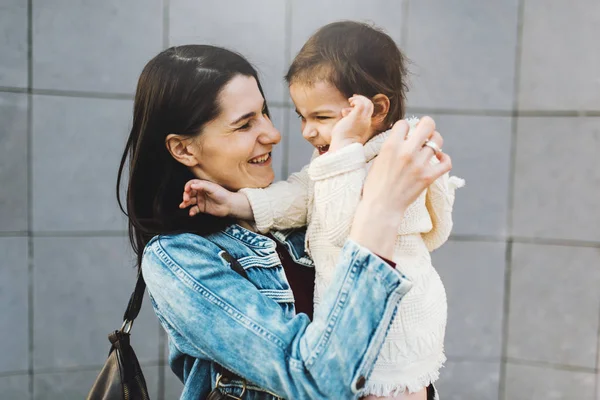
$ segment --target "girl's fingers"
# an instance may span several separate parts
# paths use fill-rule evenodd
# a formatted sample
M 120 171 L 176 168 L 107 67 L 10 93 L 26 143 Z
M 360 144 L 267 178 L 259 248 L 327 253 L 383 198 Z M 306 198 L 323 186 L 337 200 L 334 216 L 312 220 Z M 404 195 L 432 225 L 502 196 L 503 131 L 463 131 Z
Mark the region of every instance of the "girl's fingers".
M 191 207 L 189 211 L 189 215 L 193 217 L 193 216 L 197 215 L 200 211 L 198 205 L 194 205 L 196 206 Z
M 198 198 L 197 194 L 192 195 L 194 196 L 189 197 L 191 198 L 185 203 L 187 203 L 189 207 L 189 205 L 194 205 L 198 203 Z
M 184 192 L 188 192 L 193 184 L 195 184 L 200 180 L 194 179 L 187 181 L 184 187 Z

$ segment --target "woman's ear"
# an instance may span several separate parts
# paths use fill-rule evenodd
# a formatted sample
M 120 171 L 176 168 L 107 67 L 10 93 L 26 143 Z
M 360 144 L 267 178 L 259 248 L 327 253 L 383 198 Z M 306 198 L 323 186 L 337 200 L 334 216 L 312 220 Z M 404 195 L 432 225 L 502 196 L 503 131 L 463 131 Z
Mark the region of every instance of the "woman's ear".
M 372 126 L 381 128 L 382 129 L 387 129 L 387 127 L 383 127 L 383 124 L 389 112 L 390 106 L 390 101 L 388 97 L 383 94 L 376 94 L 371 100 L 374 105 L 374 109 L 371 124 Z
M 188 167 L 193 167 L 197 165 L 198 161 L 196 155 L 197 147 L 191 138 L 185 136 L 174 134 L 169 134 L 166 138 L 165 143 L 169 152 L 175 160 Z

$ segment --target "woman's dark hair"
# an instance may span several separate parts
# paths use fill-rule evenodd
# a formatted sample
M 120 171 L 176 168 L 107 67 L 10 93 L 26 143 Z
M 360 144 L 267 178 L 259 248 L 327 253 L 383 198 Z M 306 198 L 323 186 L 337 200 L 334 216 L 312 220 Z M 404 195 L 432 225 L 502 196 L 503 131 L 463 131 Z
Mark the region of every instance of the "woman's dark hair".
M 406 92 L 408 91 L 407 79 L 408 71 L 406 65 L 408 61 L 391 37 L 376 27 L 363 23 L 352 21 L 341 21 L 326 25 L 311 36 L 294 59 L 285 77 L 289 85 L 296 83 L 311 85 L 319 81 L 329 82 L 348 98 L 357 93 L 369 98 L 379 94 L 385 94 L 390 99 L 390 109 L 384 121 L 387 126 L 391 126 L 394 122 L 403 118 L 405 113 Z
M 206 45 L 187 45 L 168 48 L 148 62 L 140 75 L 134 100 L 133 125 L 122 156 L 117 178 L 117 197 L 120 208 L 128 216 L 130 241 L 137 256 L 137 263 L 139 268 L 144 247 L 154 235 L 187 232 L 203 235 L 220 229 L 232 221 L 227 219 L 214 217 L 207 214 L 199 214 L 192 219 L 186 210 L 179 209 L 185 182 L 195 178 L 188 168 L 174 159 L 166 147 L 166 138 L 170 133 L 192 137 L 200 134 L 204 126 L 220 114 L 218 95 L 231 79 L 240 75 L 256 78 L 260 93 L 264 95 L 255 69 L 243 56 L 225 49 Z M 126 169 L 128 173 L 125 212 L 121 199 L 121 185 Z

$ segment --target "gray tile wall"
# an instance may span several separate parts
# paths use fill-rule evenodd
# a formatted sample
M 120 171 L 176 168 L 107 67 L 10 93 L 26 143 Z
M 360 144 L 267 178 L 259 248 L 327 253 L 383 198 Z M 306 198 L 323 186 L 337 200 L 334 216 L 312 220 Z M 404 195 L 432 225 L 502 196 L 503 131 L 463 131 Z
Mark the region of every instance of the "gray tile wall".
M 132 96 L 137 77 L 146 61 L 165 46 L 187 43 L 209 43 L 227 46 L 247 56 L 259 68 L 276 125 L 284 136 L 273 157 L 278 179 L 304 166 L 312 150 L 301 137 L 298 123 L 282 77 L 292 58 L 313 31 L 327 22 L 342 19 L 369 20 L 386 29 L 413 61 L 409 111 L 414 115 L 432 114 L 446 139 L 445 150 L 454 157 L 455 174 L 467 178 L 467 186 L 457 194 L 454 231 L 450 242 L 432 256 L 448 290 L 449 316 L 446 345 L 449 360 L 438 384 L 443 399 L 479 400 L 563 399 L 600 400 L 598 334 L 600 326 L 600 134 L 600 3 L 596 0 L 508 0 L 490 3 L 472 0 L 263 0 L 245 1 L 150 0 L 85 2 L 26 0 L 3 0 L 0 5 L 0 304 L 0 398 L 5 399 L 83 399 L 108 352 L 107 332 L 118 327 L 135 275 L 123 218 L 113 197 L 117 164 L 131 121 Z M 134 345 L 142 362 L 153 398 L 174 399 L 182 387 L 166 365 L 165 338 L 147 302 L 134 329 Z

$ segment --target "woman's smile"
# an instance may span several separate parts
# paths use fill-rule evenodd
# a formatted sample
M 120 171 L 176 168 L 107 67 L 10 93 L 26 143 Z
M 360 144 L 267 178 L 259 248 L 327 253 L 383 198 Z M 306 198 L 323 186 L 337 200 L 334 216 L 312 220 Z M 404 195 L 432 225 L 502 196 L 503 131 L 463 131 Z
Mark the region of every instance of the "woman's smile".
M 250 164 L 258 166 L 270 166 L 271 164 L 272 157 L 271 156 L 271 152 L 252 158 L 249 162 Z

